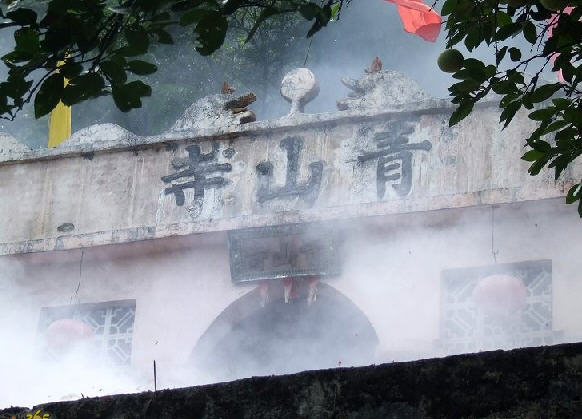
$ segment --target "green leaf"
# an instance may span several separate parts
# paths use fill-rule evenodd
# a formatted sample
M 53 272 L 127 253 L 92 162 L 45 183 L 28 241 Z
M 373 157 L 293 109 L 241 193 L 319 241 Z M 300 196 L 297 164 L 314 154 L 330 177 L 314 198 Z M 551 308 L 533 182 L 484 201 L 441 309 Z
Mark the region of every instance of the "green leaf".
M 582 112 L 580 108 L 567 108 L 564 112 L 564 120 L 570 123 L 571 123 L 577 127 L 582 127 Z
M 14 38 L 16 43 L 15 50 L 23 54 L 30 58 L 40 50 L 40 44 L 38 34 L 36 31 L 31 28 L 23 28 L 18 30 L 14 34 Z
M 547 163 L 550 157 L 546 154 L 538 159 L 529 167 L 528 172 L 533 176 L 538 175 L 541 170 Z
M 540 121 L 551 119 L 554 114 L 555 114 L 556 110 L 554 107 L 548 107 L 548 108 L 537 110 L 529 114 L 528 117 L 533 120 Z
M 455 125 L 468 116 L 471 112 L 473 108 L 474 104 L 472 101 L 463 101 L 452 114 L 449 120 L 449 126 L 451 127 Z
M 191 24 L 199 22 L 202 18 L 206 17 L 211 11 L 204 9 L 193 9 L 184 13 L 180 18 L 180 25 L 185 26 L 191 25 Z
M 570 188 L 567 195 L 566 200 L 566 204 L 571 204 L 578 200 L 582 198 L 582 183 L 578 183 Z
M 321 8 L 317 5 L 313 3 L 304 3 L 306 4 L 302 4 L 299 8 L 299 13 L 307 20 L 311 20 L 317 17 L 321 12 Z
M 107 77 L 112 83 L 123 83 L 126 81 L 127 77 L 126 73 L 122 65 L 117 62 L 110 60 L 101 62 L 100 66 L 101 70 Z
M 141 97 L 147 96 L 151 96 L 151 87 L 140 81 L 135 81 L 121 85 L 112 85 L 112 95 L 115 103 L 119 110 L 123 112 L 127 112 L 135 108 L 139 108 L 142 106 Z
M 506 13 L 500 10 L 498 10 L 496 14 L 497 14 L 497 24 L 500 28 L 501 27 L 508 25 L 512 23 L 512 20 L 510 16 Z
M 90 98 L 96 97 L 102 94 L 102 90 L 106 86 L 102 76 L 97 73 L 91 72 L 76 77 L 70 80 L 63 92 L 62 99 L 63 103 L 69 106 Z
M 517 89 L 516 88 L 515 84 L 508 80 L 502 80 L 492 85 L 492 89 L 495 93 L 505 95 L 510 93 Z
M 563 154 L 555 158 L 549 166 L 555 168 L 555 180 L 558 180 L 560 176 L 563 172 L 568 166 L 571 162 L 572 160 L 569 155 Z
M 529 144 L 533 149 L 542 153 L 546 154 L 550 152 L 552 148 L 550 144 L 548 142 L 541 140 L 537 140 L 535 141 L 534 141 Z
M 570 99 L 562 98 L 554 98 L 556 99 L 552 99 L 552 102 L 557 109 L 559 110 L 563 110 L 569 107 L 571 103 L 572 103 Z
M 520 108 L 522 103 L 520 100 L 516 100 L 505 105 L 503 110 L 500 116 L 500 122 L 504 122 L 504 128 L 506 128 L 509 124 L 517 112 Z
M 446 0 L 441 10 L 441 16 L 445 16 L 449 15 L 454 12 L 456 7 L 457 7 L 458 1 L 459 0 Z
M 541 135 L 546 135 L 550 133 L 558 130 L 568 125 L 568 122 L 567 122 L 563 120 L 556 120 L 549 124 L 546 128 L 542 130 Z
M 478 80 L 471 79 L 467 79 L 463 81 L 455 84 L 451 86 L 449 90 L 456 95 L 460 94 L 465 95 L 471 93 L 479 88 L 481 84 Z M 473 75 L 474 78 L 474 74 Z
M 59 73 L 55 73 L 48 77 L 42 84 L 36 95 L 34 103 L 35 118 L 39 118 L 51 112 L 56 106 L 61 98 L 64 87 L 64 80 L 63 75 Z
M 129 70 L 133 73 L 139 75 L 146 75 L 151 74 L 157 71 L 157 66 L 148 62 L 138 60 L 134 60 L 127 63 Z
M 69 79 L 79 75 L 83 70 L 83 65 L 78 62 L 72 60 L 68 60 L 63 66 L 59 67 L 59 71 L 65 78 Z
M 522 25 L 516 22 L 512 23 L 504 26 L 499 29 L 493 38 L 493 40 L 503 41 L 511 36 L 514 36 L 522 30 Z
M 471 51 L 480 44 L 483 40 L 483 33 L 479 25 L 475 25 L 470 27 L 469 27 L 467 31 L 467 35 L 464 41 L 466 48 Z
M 537 88 L 530 94 L 529 98 L 532 103 L 537 103 L 542 102 L 548 99 L 556 92 L 560 90 L 561 86 L 558 82 L 553 84 L 546 84 L 541 86 Z
M 333 4 L 331 7 L 331 20 L 337 20 L 339 14 L 341 3 L 338 2 L 338 3 Z
M 146 31 L 140 28 L 140 29 L 125 30 L 125 38 L 130 48 L 142 54 L 146 53 L 148 49 L 149 45 L 149 40 L 148 35 Z
M 159 28 L 161 29 L 155 29 L 153 32 L 157 35 L 158 39 L 158 42 L 162 44 L 173 44 L 174 42 L 172 36 L 166 30 Z
M 13 99 L 15 104 L 22 104 L 23 102 L 22 96 L 29 90 L 33 83 L 33 80 L 25 80 L 25 76 L 23 72 L 13 72 L 9 72 L 7 81 L 2 83 L 3 91 L 5 94 Z
M 523 23 L 523 33 L 526 40 L 532 44 L 535 44 L 537 40 L 537 36 L 536 29 L 535 25 L 530 21 L 527 21 Z
M 509 52 L 511 60 L 515 62 L 521 60 L 521 52 L 518 48 L 512 47 L 510 49 L 509 47 Z
M 206 56 L 211 54 L 219 48 L 224 41 L 228 27 L 227 19 L 218 12 L 211 12 L 200 20 L 197 25 L 194 32 L 197 34 L 197 43 L 196 50 L 202 55 Z
M 463 61 L 463 67 L 469 70 L 473 73 L 473 78 L 480 82 L 484 81 L 487 77 L 485 64 L 481 61 L 473 58 L 468 58 Z
M 496 52 L 496 64 L 499 65 L 503 59 L 508 49 L 508 46 L 504 46 Z
M 25 8 L 19 8 L 6 14 L 6 17 L 21 26 L 32 25 L 36 24 L 37 14 L 33 10 Z
M 525 153 L 521 158 L 522 160 L 530 162 L 533 162 L 545 156 L 545 153 L 535 150 L 530 150 Z

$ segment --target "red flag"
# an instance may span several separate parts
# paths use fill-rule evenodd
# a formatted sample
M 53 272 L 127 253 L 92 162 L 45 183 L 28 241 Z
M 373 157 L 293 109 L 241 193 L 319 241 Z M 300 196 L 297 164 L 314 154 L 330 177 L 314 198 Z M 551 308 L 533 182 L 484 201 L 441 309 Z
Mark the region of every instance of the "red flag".
M 430 7 L 426 5 L 420 0 L 384 0 L 396 4 L 401 19 L 406 32 L 412 33 L 417 35 L 428 41 L 435 42 L 439 34 L 442 21 L 441 16 Z

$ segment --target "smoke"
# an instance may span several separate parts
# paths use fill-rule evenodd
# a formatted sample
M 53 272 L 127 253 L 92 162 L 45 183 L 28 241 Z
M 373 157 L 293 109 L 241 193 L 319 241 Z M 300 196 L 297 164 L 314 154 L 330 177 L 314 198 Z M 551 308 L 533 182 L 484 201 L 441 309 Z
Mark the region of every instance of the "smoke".
M 575 262 L 581 250 L 578 238 L 582 229 L 575 213 L 554 200 L 546 204 L 455 210 L 374 218 L 333 224 L 344 233 L 341 276 L 323 280 L 317 300 L 308 305 L 305 284 L 299 284 L 293 299 L 285 305 L 283 283 L 275 281 L 269 287 L 270 301 L 262 308 L 260 293 L 255 287 L 233 286 L 230 277 L 225 235 L 216 233 L 86 249 L 80 271 L 81 251 L 73 251 L 3 257 L 0 296 L 0 372 L 0 406 L 23 405 L 154 389 L 152 361 L 157 362 L 157 389 L 195 385 L 258 375 L 289 373 L 303 370 L 419 359 L 459 352 L 524 346 L 507 334 L 469 349 L 454 351 L 443 346 L 443 304 L 447 302 L 442 272 L 477 267 L 488 269 L 510 263 L 551 259 L 553 308 L 546 320 L 554 334 L 550 343 L 580 339 L 580 316 L 574 296 L 582 290 Z M 39 315 L 41 307 L 116 300 L 136 299 L 137 307 L 133 335 L 131 367 L 96 362 L 97 357 L 81 345 L 52 361 L 47 356 Z M 310 232 L 316 237 L 326 231 L 314 229 Z
M 573 296 L 582 292 L 579 270 L 581 225 L 571 207 L 562 211 L 555 202 L 539 210 L 525 204 L 517 207 L 456 210 L 376 218 L 336 224 L 346 235 L 341 277 L 326 279 L 317 301 L 308 306 L 304 288 L 290 304 L 284 304 L 281 283 L 270 286 L 271 303 L 262 309 L 259 292 L 253 286 L 236 287 L 231 284 L 225 234 L 210 234 L 106 247 L 75 251 L 0 257 L 0 406 L 23 405 L 154 389 L 152 361 L 157 360 L 157 389 L 199 384 L 262 374 L 290 373 L 309 368 L 359 365 L 445 355 L 441 342 L 442 270 L 484 266 L 551 258 L 556 280 L 551 284 L 554 299 L 552 328 L 563 334 L 554 341 L 579 339 L 582 315 Z M 191 102 L 206 94 L 217 93 L 224 79 L 238 88 L 237 92 L 256 91 L 259 100 L 252 106 L 261 120 L 286 115 L 289 106 L 279 96 L 279 82 L 287 70 L 307 65 L 319 79 L 321 91 L 305 112 L 331 112 L 348 91 L 339 81 L 344 76 L 359 78 L 375 56 L 380 56 L 386 69 L 404 72 L 431 95 L 444 98 L 453 79 L 435 66 L 438 55 L 445 47 L 444 35 L 432 44 L 403 31 L 394 5 L 378 0 L 353 1 L 340 18 L 310 40 L 303 37 L 309 25 L 300 22 L 285 45 L 270 52 L 225 50 L 210 58 L 196 56 L 188 39 L 181 41 L 166 55 L 149 56 L 161 69 L 152 79 L 154 97 L 145 100 L 143 109 L 124 114 L 114 109 L 109 97 L 73 107 L 74 131 L 94 123 L 113 122 L 142 135 L 156 134 L 167 129 Z M 38 330 L 40 308 L 134 298 L 137 302 L 131 366 L 122 367 L 87 361 L 87 348 L 79 347 L 55 359 L 47 359 L 43 332 Z M 33 121 L 28 107 L 17 120 L 1 127 L 34 148 L 46 144 L 47 121 Z M 492 62 L 492 51 L 478 50 L 478 57 Z M 196 344 L 201 336 L 206 336 L 205 348 Z M 239 301 L 240 308 L 228 310 L 234 301 Z M 509 340 L 498 347 L 511 347 Z

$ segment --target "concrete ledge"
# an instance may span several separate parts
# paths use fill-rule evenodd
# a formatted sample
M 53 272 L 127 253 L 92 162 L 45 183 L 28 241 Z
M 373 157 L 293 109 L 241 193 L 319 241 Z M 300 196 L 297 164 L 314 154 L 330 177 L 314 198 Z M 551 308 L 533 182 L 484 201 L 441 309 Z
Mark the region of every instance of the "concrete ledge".
M 582 343 L 481 353 L 404 363 L 397 363 L 366 367 L 312 371 L 286 376 L 259 377 L 227 383 L 146 393 L 81 399 L 77 401 L 45 404 L 34 407 L 32 413 L 39 409 L 50 415 L 50 419 L 84 418 L 248 418 L 515 418 L 569 418 L 582 417 Z M 0 411 L 0 417 L 20 414 L 23 418 L 29 411 L 22 407 Z

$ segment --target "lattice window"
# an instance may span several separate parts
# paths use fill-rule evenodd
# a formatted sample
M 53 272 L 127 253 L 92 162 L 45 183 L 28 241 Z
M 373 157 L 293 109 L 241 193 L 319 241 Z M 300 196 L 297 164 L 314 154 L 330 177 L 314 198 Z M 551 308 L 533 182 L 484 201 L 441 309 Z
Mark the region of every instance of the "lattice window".
M 78 324 L 91 329 L 91 344 L 95 353 L 106 362 L 122 365 L 130 364 L 136 304 L 136 300 L 120 300 L 107 302 L 78 304 L 63 306 L 42 308 L 40 318 L 38 332 L 45 337 L 48 329 L 59 321 L 63 324 Z M 55 355 L 50 353 L 49 347 L 49 355 Z
M 550 259 L 472 268 L 447 270 L 442 272 L 441 293 L 441 334 L 440 343 L 445 353 L 460 353 L 548 344 L 554 343 L 556 335 L 552 328 L 552 265 Z M 496 306 L 503 308 L 508 305 L 507 310 L 495 310 Z M 485 294 L 485 302 L 480 294 Z

